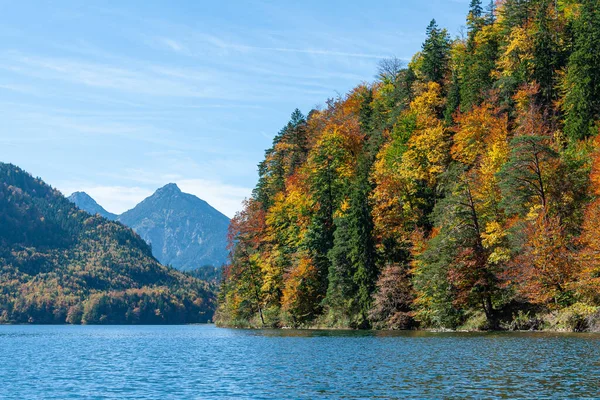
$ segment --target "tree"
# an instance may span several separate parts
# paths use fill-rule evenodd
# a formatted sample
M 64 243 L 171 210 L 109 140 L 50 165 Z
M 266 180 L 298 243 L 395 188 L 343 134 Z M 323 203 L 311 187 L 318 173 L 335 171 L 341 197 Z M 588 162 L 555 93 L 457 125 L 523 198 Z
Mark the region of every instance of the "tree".
M 223 285 L 220 312 L 222 318 L 234 321 L 244 319 L 249 320 L 258 314 L 261 324 L 265 326 L 264 310 L 264 296 L 261 289 L 263 284 L 263 277 L 257 260 L 260 255 L 260 247 L 262 243 L 262 235 L 265 228 L 265 213 L 262 206 L 258 201 L 252 199 L 247 201 L 244 210 L 238 213 L 232 221 L 229 230 L 229 245 L 231 253 L 231 264 L 225 268 L 225 277 Z
M 381 60 L 378 65 L 378 72 L 377 76 L 381 81 L 394 83 L 399 78 L 400 74 L 404 67 L 404 62 L 396 57 L 392 57 Z
M 507 139 L 508 133 L 508 121 L 506 115 L 500 114 L 488 104 L 483 104 L 468 112 L 457 116 L 452 154 L 456 162 L 443 175 L 441 180 L 445 196 L 437 202 L 433 213 L 437 234 L 431 239 L 437 246 L 439 253 L 434 255 L 428 251 L 423 252 L 417 265 L 416 276 L 428 275 L 437 269 L 437 274 L 445 276 L 449 285 L 439 285 L 437 290 L 425 287 L 422 281 L 415 282 L 419 291 L 439 300 L 427 305 L 450 315 L 453 307 L 466 307 L 479 309 L 485 313 L 490 328 L 497 327 L 497 304 L 500 292 L 499 277 L 502 265 L 507 260 L 506 235 L 502 227 L 503 211 L 500 206 L 501 197 L 496 174 L 506 161 L 508 153 Z M 453 306 L 439 304 L 444 299 L 452 302 Z
M 515 282 L 520 295 L 533 303 L 541 304 L 568 305 L 572 304 L 574 295 L 571 285 L 578 270 L 578 265 L 575 259 L 572 247 L 566 234 L 563 225 L 558 217 L 548 216 L 542 212 L 532 223 L 526 224 L 524 235 L 526 239 L 521 251 L 511 264 L 509 276 L 511 282 Z
M 552 17 L 556 18 L 555 9 L 551 4 L 551 0 L 541 0 L 537 6 L 534 24 L 535 30 L 533 36 L 533 70 L 532 77 L 540 85 L 540 99 L 543 105 L 547 106 L 551 106 L 556 97 L 556 72 L 559 68 L 559 64 L 558 43 L 556 43 L 557 36 L 551 21 Z
M 371 296 L 375 288 L 375 283 L 378 274 L 373 233 L 372 209 L 369 200 L 369 195 L 372 189 L 369 179 L 369 174 L 371 163 L 367 142 L 364 147 L 359 157 L 356 177 L 352 185 L 350 196 L 339 212 L 335 221 L 336 227 L 333 246 L 329 254 L 331 265 L 329 276 L 329 285 L 327 297 L 327 303 L 339 310 L 349 318 L 352 326 L 365 328 L 369 325 L 368 314 L 371 307 Z
M 474 171 L 464 172 L 460 166 L 454 166 L 449 172 L 447 195 L 435 206 L 436 226 L 440 227 L 440 239 L 448 242 L 452 253 L 445 255 L 448 265 L 443 267 L 447 272 L 447 279 L 454 289 L 453 304 L 458 307 L 471 307 L 482 310 L 487 318 L 488 327 L 493 329 L 498 327 L 496 298 L 500 293 L 499 277 L 502 263 L 505 259 L 503 249 L 503 234 L 497 230 L 498 223 L 495 214 L 487 215 L 484 202 L 476 196 L 476 175 Z
M 552 133 L 546 122 L 547 120 L 533 101 L 538 91 L 534 87 L 532 91 L 526 90 L 517 95 L 518 112 L 516 133 L 510 144 L 511 149 L 509 159 L 500 174 L 504 191 L 505 205 L 511 212 L 518 213 L 532 212 L 536 213 L 541 210 L 547 211 L 549 201 L 551 177 L 559 163 L 559 153 L 553 149 Z
M 495 146 L 502 146 L 504 151 L 507 149 L 508 123 L 508 116 L 504 114 L 497 115 L 498 111 L 493 108 L 490 104 L 486 103 L 475 107 L 469 112 L 460 114 L 457 116 L 454 139 L 454 144 L 451 150 L 454 159 L 470 167 L 481 162 L 483 157 Z
M 467 43 L 467 50 L 464 61 L 461 67 L 461 79 L 460 102 L 462 111 L 468 111 L 471 107 L 476 105 L 483 101 L 487 93 L 492 87 L 494 83 L 492 73 L 494 69 L 498 55 L 499 41 L 499 33 L 496 25 L 486 25 L 479 29 L 473 31 L 472 39 L 469 39 Z
M 529 0 L 503 0 L 500 11 L 502 17 L 500 24 L 504 33 L 508 32 L 516 26 L 524 26 L 530 18 L 532 14 L 531 9 L 535 1 Z
M 471 48 L 474 44 L 474 39 L 476 34 L 480 31 L 484 24 L 483 11 L 481 0 L 471 0 L 469 7 L 469 11 L 467 16 L 468 38 L 469 47 Z
M 563 110 L 565 114 L 565 132 L 571 140 L 583 139 L 596 133 L 595 123 L 600 117 L 600 71 L 598 67 L 600 63 L 600 2 L 596 0 L 581 0 L 580 14 L 574 23 L 575 37 L 574 48 L 569 58 L 567 69 L 565 95 Z
M 595 146 L 592 156 L 592 166 L 590 174 L 590 181 L 589 190 L 592 197 L 592 201 L 588 205 L 585 210 L 581 235 L 578 239 L 579 250 L 576 255 L 580 270 L 574 285 L 577 291 L 578 297 L 589 303 L 596 305 L 600 305 L 600 135 L 593 140 Z
M 448 72 L 448 64 L 450 57 L 450 40 L 447 31 L 439 28 L 435 20 L 432 20 L 427 28 L 426 33 L 427 37 L 422 46 L 421 59 L 421 70 L 426 80 L 437 83 L 441 85 L 444 81 Z
M 460 104 L 460 73 L 458 68 L 453 68 L 450 86 L 448 93 L 446 108 L 444 112 L 444 118 L 446 125 L 450 126 L 453 122 L 453 118 L 455 113 L 459 110 Z
M 406 266 L 402 266 L 397 264 L 392 264 L 385 267 L 378 278 L 376 285 L 376 291 L 373 296 L 373 306 L 369 313 L 369 319 L 375 328 L 386 329 L 408 329 L 414 325 L 411 308 L 414 297 Z
M 572 217 L 572 206 L 582 201 L 578 186 L 577 177 L 580 168 L 575 162 L 571 165 L 573 172 L 564 174 L 566 153 L 560 154 L 554 148 L 552 133 L 534 100 L 537 95 L 537 89 L 525 90 L 517 95 L 517 134 L 511 142 L 512 149 L 509 161 L 505 166 L 501 174 L 505 191 L 505 199 L 504 203 L 509 210 L 522 218 L 513 228 L 511 241 L 515 256 L 507 269 L 508 282 L 515 285 L 520 296 L 530 302 L 547 305 L 551 304 L 566 306 L 572 303 L 574 294 L 570 284 L 579 269 L 573 255 L 572 236 L 568 230 L 568 222 Z
M 294 327 L 301 326 L 314 320 L 319 314 L 321 310 L 320 303 L 322 300 L 322 296 L 319 290 L 320 283 L 317 269 L 314 263 L 305 252 L 300 252 L 295 255 L 294 264 L 285 278 L 285 285 L 282 295 L 282 310 L 289 315 L 291 320 L 289 324 Z
M 265 152 L 265 159 L 259 165 L 259 181 L 253 192 L 253 196 L 261 203 L 266 211 L 272 205 L 275 195 L 285 189 L 285 182 L 288 177 L 292 176 L 297 169 L 304 163 L 308 155 L 307 120 L 297 108 L 292 114 L 289 123 L 273 138 L 273 146 Z

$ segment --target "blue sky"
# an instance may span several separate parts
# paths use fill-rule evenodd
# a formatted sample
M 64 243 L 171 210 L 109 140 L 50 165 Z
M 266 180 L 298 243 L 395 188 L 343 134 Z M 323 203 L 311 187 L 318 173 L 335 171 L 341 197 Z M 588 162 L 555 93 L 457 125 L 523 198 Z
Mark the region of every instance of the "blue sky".
M 18 1 L 0 0 L 0 161 L 14 163 L 67 194 L 84 189 L 110 212 L 122 213 L 165 184 L 175 181 L 182 190 L 196 195 L 231 217 L 257 182 L 256 168 L 273 138 L 297 106 L 304 113 L 364 81 L 373 81 L 379 59 L 394 56 L 408 60 L 420 48 L 428 22 L 433 18 L 455 36 L 464 22 L 469 0 L 280 1 Z

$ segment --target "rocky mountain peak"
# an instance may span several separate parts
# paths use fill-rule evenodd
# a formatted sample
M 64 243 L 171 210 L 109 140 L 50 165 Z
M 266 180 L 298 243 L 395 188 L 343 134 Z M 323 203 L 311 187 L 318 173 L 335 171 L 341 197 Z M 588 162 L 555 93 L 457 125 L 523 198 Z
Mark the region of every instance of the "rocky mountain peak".
M 164 186 L 158 189 L 155 193 L 157 195 L 167 195 L 178 194 L 182 193 L 179 187 L 174 183 L 169 183 Z

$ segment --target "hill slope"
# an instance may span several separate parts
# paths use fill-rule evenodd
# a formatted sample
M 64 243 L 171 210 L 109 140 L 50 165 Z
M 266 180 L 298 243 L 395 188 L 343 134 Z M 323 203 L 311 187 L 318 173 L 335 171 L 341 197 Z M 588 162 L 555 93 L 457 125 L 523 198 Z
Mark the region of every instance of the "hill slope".
M 68 198 L 73 203 L 79 208 L 93 215 L 98 214 L 101 216 L 110 220 L 116 220 L 117 215 L 107 211 L 101 206 L 90 196 L 87 193 L 78 191 L 71 194 Z
M 92 216 L 76 207 L 56 190 L 13 165 L 0 163 L 0 322 L 31 323 L 179 323 L 206 322 L 212 318 L 215 297 L 206 283 L 160 264 L 152 257 L 150 247 L 129 228 L 96 215 Z
M 227 254 L 227 232 L 229 224 L 229 219 L 204 201 L 192 195 L 184 193 L 175 184 L 171 183 L 159 189 L 151 196 L 147 198 L 131 210 L 124 213 L 118 217 L 119 221 L 135 230 L 145 240 L 151 244 L 154 256 L 162 263 L 183 270 L 189 270 L 204 265 L 210 265 L 219 266 L 226 262 Z

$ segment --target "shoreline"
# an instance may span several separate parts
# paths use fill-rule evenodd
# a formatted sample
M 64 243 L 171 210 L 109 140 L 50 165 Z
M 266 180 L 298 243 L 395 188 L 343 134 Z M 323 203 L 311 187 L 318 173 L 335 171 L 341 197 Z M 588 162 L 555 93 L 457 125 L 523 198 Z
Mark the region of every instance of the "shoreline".
M 581 333 L 585 334 L 593 333 L 600 334 L 600 330 L 591 330 L 577 331 L 565 329 L 548 329 L 526 330 L 511 330 L 507 329 L 485 330 L 472 329 L 474 330 L 462 329 L 434 328 L 425 328 L 398 330 L 390 329 L 357 329 L 338 327 L 302 327 L 298 328 L 284 327 L 262 327 L 250 326 L 244 327 L 213 324 L 218 328 L 245 330 L 279 330 L 284 331 L 288 330 L 305 331 L 341 331 L 364 332 L 416 332 L 439 333 Z
M 518 333 L 537 333 L 592 334 L 600 334 L 600 330 L 575 331 L 564 329 L 521 330 L 509 330 L 505 329 L 489 330 L 441 329 L 434 328 L 412 329 L 399 330 L 387 329 L 357 329 L 337 327 L 303 327 L 299 328 L 283 327 L 256 327 L 222 326 L 215 323 L 166 324 L 70 324 L 66 323 L 62 324 L 11 323 L 0 323 L 0 327 L 5 326 L 62 326 L 85 327 L 125 327 L 142 326 L 146 327 L 187 326 L 213 326 L 219 329 L 262 331 L 327 331 L 370 332 L 405 333 L 413 332 L 418 333 Z

